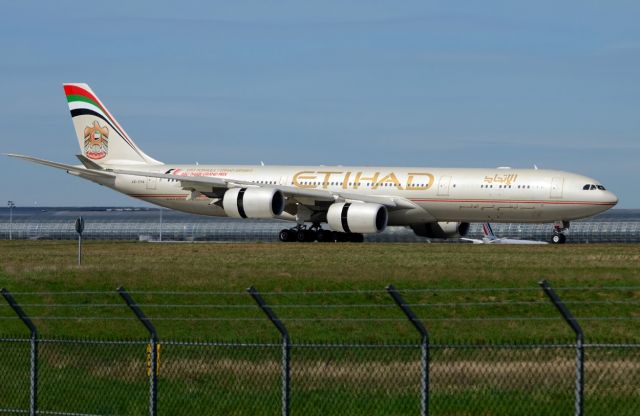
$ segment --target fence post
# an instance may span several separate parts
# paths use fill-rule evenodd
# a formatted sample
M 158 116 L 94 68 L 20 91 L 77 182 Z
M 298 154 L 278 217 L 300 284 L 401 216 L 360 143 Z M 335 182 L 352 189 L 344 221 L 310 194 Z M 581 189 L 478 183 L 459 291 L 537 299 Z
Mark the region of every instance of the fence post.
M 150 395 L 149 410 L 150 416 L 157 416 L 157 355 L 158 337 L 155 327 L 142 311 L 124 287 L 120 287 L 116 290 L 125 301 L 127 305 L 148 331 L 150 336 L 150 362 L 149 366 L 150 388 Z
M 2 295 L 14 311 L 27 327 L 30 331 L 31 335 L 30 366 L 30 408 L 29 412 L 31 416 L 35 416 L 37 412 L 37 407 L 38 361 L 38 334 L 37 329 L 33 323 L 26 314 L 7 289 L 3 288 L 0 291 Z
M 429 413 L 429 336 L 426 328 L 405 301 L 397 290 L 393 285 L 388 285 L 386 290 L 409 320 L 421 335 L 421 416 L 427 416 Z
M 263 312 L 264 312 L 280 333 L 282 337 L 282 416 L 288 416 L 290 411 L 290 349 L 291 349 L 288 331 L 282 322 L 277 316 L 270 306 L 268 306 L 256 288 L 252 286 L 246 290 L 256 302 Z
M 582 329 L 569 310 L 545 279 L 538 283 L 560 313 L 564 319 L 574 332 L 576 336 L 576 374 L 575 397 L 575 416 L 582 416 L 584 409 L 584 335 Z

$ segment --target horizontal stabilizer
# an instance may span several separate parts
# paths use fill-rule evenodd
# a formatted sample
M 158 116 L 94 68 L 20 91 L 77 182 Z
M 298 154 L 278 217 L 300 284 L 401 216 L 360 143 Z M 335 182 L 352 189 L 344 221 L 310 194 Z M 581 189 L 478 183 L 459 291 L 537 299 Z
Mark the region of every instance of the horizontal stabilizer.
M 102 177 L 107 178 L 112 178 L 116 176 L 112 173 L 109 172 L 83 168 L 78 166 L 68 165 L 46 160 L 24 155 L 12 154 L 4 154 L 7 156 L 24 160 L 59 169 L 64 170 L 70 173 L 77 174 L 84 176 Z

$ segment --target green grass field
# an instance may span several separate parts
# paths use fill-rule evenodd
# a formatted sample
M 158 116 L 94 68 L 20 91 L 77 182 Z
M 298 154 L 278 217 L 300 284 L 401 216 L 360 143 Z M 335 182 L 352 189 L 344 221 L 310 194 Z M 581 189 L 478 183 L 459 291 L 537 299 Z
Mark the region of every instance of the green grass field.
M 267 415 L 280 413 L 280 350 L 277 333 L 244 289 L 254 285 L 287 325 L 294 343 L 291 366 L 292 414 L 417 414 L 419 410 L 419 337 L 383 289 L 394 284 L 429 328 L 433 344 L 453 343 L 459 347 L 434 346 L 431 353 L 431 411 L 441 415 L 551 415 L 572 413 L 575 353 L 571 346 L 544 348 L 523 346 L 528 343 L 554 342 L 570 343 L 574 337 L 536 283 L 547 278 L 580 321 L 590 342 L 640 342 L 640 247 L 633 245 L 487 246 L 443 244 L 164 244 L 117 242 L 87 242 L 84 265 L 77 268 L 75 242 L 0 241 L 0 286 L 9 289 L 36 323 L 45 342 L 39 344 L 40 408 L 46 411 L 130 415 L 147 413 L 146 334 L 114 289 L 125 285 L 158 328 L 162 347 L 159 380 L 159 414 L 236 414 Z M 634 415 L 640 407 L 637 397 L 639 348 L 592 347 L 586 351 L 586 413 Z M 28 342 L 0 342 L 0 371 L 7 376 L 0 383 L 0 410 L 26 408 L 28 400 Z M 0 337 L 26 336 L 26 330 L 7 305 L 0 306 Z M 168 340 L 247 341 L 247 345 L 196 345 Z M 93 338 L 141 340 L 133 343 L 91 343 Z M 351 346 L 316 348 L 301 343 L 355 343 Z M 273 345 L 254 345 L 253 341 L 274 341 Z M 459 344 L 492 344 L 482 348 Z M 66 342 L 80 337 L 88 342 Z M 517 349 L 503 344 L 522 344 Z
M 87 242 L 83 266 L 76 267 L 76 243 L 68 241 L 0 241 L 0 286 L 8 288 L 31 316 L 47 318 L 36 321 L 43 335 L 129 337 L 145 334 L 114 290 L 119 286 L 126 287 L 154 321 L 162 338 L 232 340 L 277 338 L 277 334 L 244 290 L 253 284 L 286 323 L 294 341 L 378 341 L 415 339 L 416 333 L 383 290 L 389 283 L 409 292 L 402 293 L 429 329 L 434 342 L 526 342 L 532 340 L 569 339 L 573 336 L 536 284 L 542 279 L 549 280 L 577 317 L 587 318 L 581 323 L 589 340 L 640 340 L 640 245 L 486 246 L 443 244 L 163 244 L 120 242 Z M 1 333 L 25 332 L 8 307 L 1 306 Z M 335 291 L 360 291 L 364 293 L 321 293 Z M 518 288 L 522 290 L 489 290 L 496 288 Z

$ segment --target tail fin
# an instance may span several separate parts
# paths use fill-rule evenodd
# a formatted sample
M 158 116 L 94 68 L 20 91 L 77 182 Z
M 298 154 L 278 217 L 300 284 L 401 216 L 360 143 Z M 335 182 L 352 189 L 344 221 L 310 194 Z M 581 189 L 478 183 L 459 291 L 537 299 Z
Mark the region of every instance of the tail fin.
M 484 223 L 482 227 L 484 237 L 490 240 L 495 240 L 496 238 L 491 226 L 490 223 Z
M 64 84 L 64 89 L 79 143 L 82 155 L 99 164 L 138 164 L 157 165 L 162 163 L 148 156 L 137 146 L 93 92 L 87 84 L 74 83 L 72 84 Z

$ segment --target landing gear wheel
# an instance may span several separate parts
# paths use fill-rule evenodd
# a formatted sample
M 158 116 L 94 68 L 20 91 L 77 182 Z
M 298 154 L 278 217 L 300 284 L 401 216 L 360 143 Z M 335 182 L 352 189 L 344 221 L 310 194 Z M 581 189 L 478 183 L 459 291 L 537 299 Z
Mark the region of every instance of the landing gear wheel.
M 296 237 L 296 235 L 293 230 L 289 229 L 284 229 L 279 232 L 279 240 L 282 242 L 290 242 L 295 241 Z
M 350 233 L 349 235 L 349 239 L 348 241 L 355 243 L 363 243 L 364 241 L 364 235 L 359 233 Z
M 564 244 L 566 241 L 566 237 L 564 234 L 560 233 L 555 233 L 557 234 L 554 234 L 551 240 L 551 243 L 554 244 Z
M 335 242 L 336 240 L 332 231 L 320 229 L 317 232 L 317 241 L 320 242 Z
M 349 234 L 341 232 L 334 232 L 334 237 L 336 242 L 346 242 L 350 241 L 349 236 Z
M 316 240 L 316 232 L 313 230 L 305 229 L 301 229 L 297 231 L 296 238 L 298 242 L 312 242 Z
M 306 241 L 309 242 L 313 242 L 317 240 L 317 232 L 314 230 L 306 230 Z

